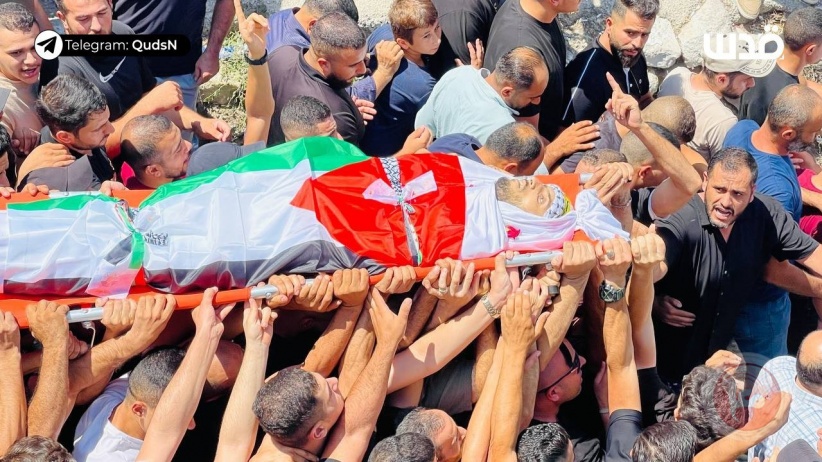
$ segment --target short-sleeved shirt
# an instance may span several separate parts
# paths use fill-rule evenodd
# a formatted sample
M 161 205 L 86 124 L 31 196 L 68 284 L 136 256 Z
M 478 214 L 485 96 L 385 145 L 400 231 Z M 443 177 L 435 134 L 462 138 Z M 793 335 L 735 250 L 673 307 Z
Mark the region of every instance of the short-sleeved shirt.
M 283 108 L 292 97 L 299 95 L 311 96 L 323 102 L 329 106 L 336 122 L 338 131 L 345 141 L 358 146 L 364 134 L 365 128 L 361 114 L 345 89 L 332 88 L 319 72 L 307 64 L 304 58 L 304 53 L 308 50 L 285 46 L 278 49 L 271 54 L 268 62 L 274 99 L 277 103 L 275 111 L 273 115 L 267 145 L 283 143 L 285 139 L 280 123 L 280 118 Z
M 803 208 L 802 216 L 800 220 L 800 228 L 807 234 L 818 241 L 822 240 L 822 212 L 814 207 L 806 205 Z M 811 169 L 804 169 L 798 172 L 798 178 L 801 188 L 807 189 L 813 192 L 822 194 L 822 191 L 813 183 L 812 178 L 816 175 Z
M 633 460 L 630 453 L 636 439 L 642 431 L 642 414 L 640 411 L 628 409 L 620 409 L 611 413 L 607 432 L 606 441 L 605 462 L 630 462 Z
M 780 260 L 800 260 L 808 257 L 819 245 L 799 229 L 797 224 L 774 199 L 757 193 L 753 200 L 737 218 L 728 241 L 724 240 L 718 228 L 711 224 L 703 199 L 697 195 L 687 205 L 671 216 L 656 221 L 656 231 L 666 244 L 667 275 L 656 285 L 656 294 L 672 296 L 683 304 L 681 309 L 695 314 L 696 320 L 691 327 L 674 327 L 661 322 L 655 322 L 659 372 L 663 379 L 677 382 L 694 367 L 703 363 L 717 350 L 726 348 L 733 335 L 738 311 L 746 304 L 755 284 L 762 279 L 764 268 L 772 256 Z
M 522 8 L 519 0 L 514 1 L 506 1 L 499 9 L 493 23 L 485 53 L 484 67 L 494 69 L 499 59 L 506 53 L 519 46 L 528 46 L 540 51 L 549 69 L 549 82 L 538 107 L 533 105 L 520 110 L 520 116 L 527 117 L 539 114 L 539 132 L 549 140 L 556 136 L 562 124 L 564 93 L 564 76 L 567 48 L 565 40 L 556 18 L 551 23 L 542 23 L 526 13 Z
M 115 170 L 104 148 L 94 148 L 89 156 L 69 149 L 69 152 L 77 159 L 72 164 L 62 167 L 49 167 L 32 170 L 20 183 L 20 188 L 29 183 L 40 185 L 46 185 L 51 189 L 70 192 L 83 191 L 94 191 L 99 190 L 103 182 L 115 179 Z
M 393 78 L 382 91 L 375 101 L 376 114 L 366 127 L 365 136 L 362 141 L 361 148 L 367 155 L 388 156 L 397 153 L 403 146 L 407 137 L 413 132 L 416 114 L 428 99 L 436 83 L 426 67 L 421 67 L 407 59 L 403 59 Z M 374 54 L 376 45 L 383 41 L 394 41 L 390 24 L 384 24 L 376 29 L 368 39 L 368 51 Z M 376 69 L 377 59 L 371 59 L 372 70 Z
M 144 441 L 128 435 L 114 426 L 109 419 L 116 407 L 122 403 L 125 398 L 128 387 L 128 378 L 120 378 L 111 382 L 83 415 L 75 430 L 73 455 L 78 462 L 117 461 L 135 461 Z
M 60 56 L 58 74 L 71 74 L 83 76 L 100 89 L 105 96 L 111 113 L 110 120 L 116 120 L 124 114 L 147 92 L 153 89 L 157 84 L 145 58 L 134 56 L 105 56 L 97 55 L 81 57 Z M 135 31 L 119 21 L 112 21 L 112 33 L 116 35 L 133 35 Z
M 307 48 L 310 44 L 310 38 L 308 34 L 297 20 L 295 14 L 301 8 L 293 8 L 291 9 L 285 9 L 269 16 L 268 20 L 269 30 L 266 36 L 266 46 L 269 53 L 273 52 L 282 46 L 296 46 L 302 48 Z
M 484 163 L 477 155 L 475 151 L 483 146 L 475 137 L 464 134 L 452 134 L 439 138 L 429 145 L 427 150 L 433 153 L 453 153 L 477 162 Z
M 496 12 L 496 7 L 493 0 L 432 0 L 438 13 L 438 18 L 442 31 L 442 41 L 440 47 L 431 62 L 430 67 L 433 75 L 438 78 L 448 71 L 456 67 L 455 59 L 460 59 L 464 65 L 470 65 L 470 56 L 467 43 L 475 44 L 476 40 L 480 39 L 484 45 L 487 44 L 491 26 Z
M 672 70 L 659 87 L 658 97 L 676 95 L 681 96 L 691 104 L 695 112 L 696 126 L 694 137 L 687 145 L 699 153 L 708 161 L 712 154 L 719 151 L 722 147 L 726 134 L 738 121 L 736 108 L 729 102 L 709 90 L 695 90 L 691 84 L 692 72 L 685 68 L 679 68 Z
M 136 34 L 175 34 L 185 36 L 191 45 L 189 52 L 183 57 L 156 57 L 146 56 L 146 61 L 153 74 L 158 77 L 167 77 L 193 73 L 197 61 L 202 54 L 203 37 L 203 25 L 206 12 L 206 2 L 199 0 L 114 0 L 114 17 L 130 27 Z
M 638 99 L 650 91 L 646 59 L 640 52 L 639 59 L 631 68 L 624 68 L 619 58 L 606 49 L 597 41 L 595 46 L 578 54 L 567 66 L 565 70 L 565 101 L 563 119 L 566 126 L 582 120 L 597 121 L 605 111 L 605 105 L 612 95 L 612 91 L 605 74 L 610 73 L 619 85 L 622 91 L 633 96 Z
M 507 105 L 502 98 L 484 79 L 491 73 L 486 69 L 477 70 L 469 65 L 450 70 L 435 86 L 428 100 L 416 116 L 415 127 L 428 126 L 436 138 L 455 133 L 467 134 L 473 136 L 483 143 L 498 128 L 515 121 L 514 116 L 519 114 Z
M 755 86 L 745 91 L 740 99 L 739 116 L 739 120 L 748 119 L 753 120 L 761 126 L 766 118 L 769 106 L 779 92 L 788 85 L 799 83 L 799 78 L 783 70 L 777 65 L 769 74 L 764 77 L 760 77 L 754 78 Z
M 616 120 L 610 112 L 604 112 L 597 122 L 600 135 L 598 139 L 594 141 L 594 149 L 611 149 L 616 151 L 620 150 L 622 139 L 617 129 Z M 566 173 L 574 173 L 579 162 L 587 151 L 578 151 L 563 160 L 560 165 L 561 170 Z

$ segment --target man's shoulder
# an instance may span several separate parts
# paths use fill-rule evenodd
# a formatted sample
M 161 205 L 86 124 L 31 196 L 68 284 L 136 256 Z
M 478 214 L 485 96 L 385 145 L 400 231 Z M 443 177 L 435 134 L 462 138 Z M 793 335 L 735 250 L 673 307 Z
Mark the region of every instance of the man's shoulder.
M 748 119 L 743 119 L 735 123 L 727 132 L 724 143 L 725 147 L 734 146 L 742 147 L 745 145 L 749 144 L 752 133 L 760 127 L 755 121 Z
M 124 23 L 117 20 L 112 20 L 112 34 L 119 35 L 134 35 L 135 33 L 133 29 Z

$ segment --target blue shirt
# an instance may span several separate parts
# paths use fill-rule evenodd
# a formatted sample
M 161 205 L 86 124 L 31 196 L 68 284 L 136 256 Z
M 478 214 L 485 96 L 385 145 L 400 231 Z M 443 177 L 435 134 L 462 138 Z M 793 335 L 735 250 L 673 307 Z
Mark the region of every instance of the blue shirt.
M 436 82 L 427 69 L 403 58 L 398 70 L 391 81 L 383 90 L 375 101 L 376 114 L 366 127 L 366 132 L 360 146 L 367 155 L 386 156 L 395 154 L 401 149 L 406 139 L 414 130 L 414 122 L 417 113 L 427 100 Z M 384 24 L 376 29 L 368 39 L 368 51 L 373 54 L 377 44 L 383 41 L 394 41 L 390 24 Z M 372 71 L 377 63 L 377 59 L 371 59 Z
M 483 146 L 475 137 L 464 134 L 451 134 L 439 138 L 429 145 L 427 150 L 433 153 L 454 153 L 462 157 L 484 164 L 475 151 Z
M 739 147 L 750 153 L 756 161 L 758 169 L 758 175 L 756 185 L 757 192 L 770 196 L 778 201 L 795 222 L 799 222 L 803 206 L 798 178 L 789 157 L 767 153 L 755 148 L 751 140 L 753 132 L 760 128 L 755 121 L 746 119 L 738 122 L 727 133 L 722 147 Z M 751 303 L 764 302 L 775 300 L 784 294 L 785 290 L 760 281 L 755 288 L 749 300 Z
M 308 34 L 296 19 L 295 14 L 300 8 L 284 9 L 268 17 L 269 31 L 266 35 L 266 46 L 269 54 L 283 46 L 296 46 L 300 48 L 308 48 L 310 44 L 310 38 Z

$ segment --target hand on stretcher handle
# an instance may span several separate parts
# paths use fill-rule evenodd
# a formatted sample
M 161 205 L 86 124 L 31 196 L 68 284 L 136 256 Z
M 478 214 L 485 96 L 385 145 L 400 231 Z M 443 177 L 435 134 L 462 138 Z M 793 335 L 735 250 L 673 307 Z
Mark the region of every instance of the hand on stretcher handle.
M 268 299 L 277 294 L 276 286 L 267 285 L 265 286 L 218 292 L 213 304 L 218 305 L 243 301 L 249 298 L 263 298 Z M 507 266 L 512 267 L 528 266 L 540 264 L 549 264 L 557 256 L 561 254 L 560 250 L 559 251 L 540 252 L 518 255 L 507 261 Z M 69 323 L 99 320 L 103 318 L 103 309 L 98 307 L 69 310 L 67 314 L 67 319 Z M 474 261 L 476 269 L 494 269 L 494 258 L 487 258 Z M 182 298 L 196 297 L 198 301 L 193 306 L 199 304 L 200 294 L 176 295 L 178 305 L 184 306 Z M 422 268 L 417 268 L 417 279 L 423 279 L 431 269 L 430 267 Z M 382 275 L 371 276 L 371 285 L 381 281 Z M 305 284 L 310 285 L 314 279 L 307 279 Z

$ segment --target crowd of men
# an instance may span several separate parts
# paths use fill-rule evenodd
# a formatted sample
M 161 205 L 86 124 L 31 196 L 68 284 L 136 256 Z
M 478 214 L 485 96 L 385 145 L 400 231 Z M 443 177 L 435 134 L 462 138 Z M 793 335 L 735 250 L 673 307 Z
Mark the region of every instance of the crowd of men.
M 171 460 L 268 461 L 734 461 L 742 454 L 760 462 L 822 460 L 822 274 L 822 169 L 818 144 L 822 125 L 822 86 L 803 77 L 803 69 L 822 60 L 822 10 L 805 6 L 788 15 L 783 29 L 784 53 L 778 60 L 763 60 L 735 59 L 705 58 L 700 69 L 676 68 L 653 95 L 643 50 L 659 13 L 659 0 L 616 0 L 596 42 L 569 62 L 559 16 L 577 12 L 579 0 L 392 0 L 388 23 L 365 35 L 353 0 L 311 0 L 267 17 L 244 14 L 239 1 L 217 0 L 206 45 L 183 57 L 75 56 L 44 62 L 34 50 L 38 32 L 53 27 L 38 0 L 0 3 L 0 96 L 7 97 L 0 121 L 0 195 L 85 191 L 150 190 L 218 167 L 262 148 L 309 137 L 336 137 L 378 157 L 430 152 L 455 154 L 512 175 L 593 174 L 586 184 L 632 237 L 568 242 L 550 264 L 517 269 L 505 267 L 513 252 L 497 254 L 493 271 L 445 257 L 419 282 L 412 267 L 389 268 L 380 282 L 371 286 L 366 269 L 344 269 L 321 275 L 272 274 L 268 281 L 279 294 L 239 306 L 214 306 L 215 289 L 208 289 L 194 311 L 175 310 L 174 296 L 145 296 L 138 301 L 101 299 L 102 322 L 69 326 L 66 306 L 45 300 L 27 307 L 28 329 L 0 309 L 0 461 L 148 461 Z M 204 0 L 56 0 L 59 23 L 68 34 L 181 34 L 198 44 L 203 36 Z M 246 128 L 241 145 L 231 142 L 231 126 L 196 110 L 197 88 L 219 71 L 219 49 L 235 17 L 247 49 Z

